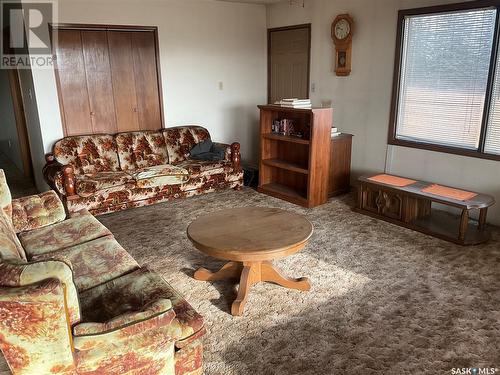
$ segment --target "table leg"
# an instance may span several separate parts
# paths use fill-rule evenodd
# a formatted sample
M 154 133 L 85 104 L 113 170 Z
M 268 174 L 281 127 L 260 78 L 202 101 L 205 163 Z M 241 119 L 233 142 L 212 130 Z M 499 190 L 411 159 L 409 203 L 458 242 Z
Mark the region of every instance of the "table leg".
M 303 291 L 309 291 L 311 287 L 308 278 L 289 278 L 285 276 L 281 275 L 279 271 L 275 269 L 271 262 L 263 262 L 262 267 L 261 277 L 262 281 L 274 283 L 287 288 L 300 290 Z
M 235 278 L 236 279 L 240 277 L 243 267 L 241 263 L 237 262 L 228 262 L 218 271 L 214 273 L 202 267 L 197 270 L 194 274 L 194 278 L 197 280 L 206 281 L 215 281 L 219 280 Z
M 242 315 L 248 298 L 248 294 L 252 285 L 256 284 L 257 282 L 261 281 L 261 262 L 244 262 L 239 285 L 237 297 L 233 303 L 231 309 L 231 315 L 238 316 Z
M 467 209 L 463 209 L 462 212 L 459 230 L 459 239 L 460 241 L 464 241 L 465 240 L 465 236 L 468 228 L 469 214 Z
M 479 212 L 479 221 L 478 230 L 482 231 L 483 229 L 484 231 L 485 227 L 487 215 L 488 208 L 481 208 Z

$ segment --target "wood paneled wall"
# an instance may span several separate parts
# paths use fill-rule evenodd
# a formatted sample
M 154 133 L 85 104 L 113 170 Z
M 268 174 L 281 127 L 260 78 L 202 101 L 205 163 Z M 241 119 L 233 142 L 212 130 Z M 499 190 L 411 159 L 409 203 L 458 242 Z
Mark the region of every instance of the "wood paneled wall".
M 153 27 L 141 27 L 81 25 L 59 25 L 52 27 L 52 33 L 57 31 L 58 41 L 54 46 L 54 54 L 60 106 L 65 136 L 75 135 L 156 129 L 163 127 L 163 117 L 157 36 L 157 29 Z

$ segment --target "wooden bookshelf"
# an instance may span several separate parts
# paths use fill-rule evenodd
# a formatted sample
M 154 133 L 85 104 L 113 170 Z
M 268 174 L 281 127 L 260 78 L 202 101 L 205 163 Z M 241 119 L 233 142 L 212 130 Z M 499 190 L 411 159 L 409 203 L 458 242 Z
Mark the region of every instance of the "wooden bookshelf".
M 299 109 L 285 108 L 273 105 L 260 105 L 260 152 L 259 191 L 266 194 L 306 207 L 313 207 L 327 202 L 329 189 L 329 175 L 332 117 L 332 108 Z M 272 124 L 275 119 L 293 119 L 295 131 L 300 130 L 304 137 L 289 136 L 272 133 Z

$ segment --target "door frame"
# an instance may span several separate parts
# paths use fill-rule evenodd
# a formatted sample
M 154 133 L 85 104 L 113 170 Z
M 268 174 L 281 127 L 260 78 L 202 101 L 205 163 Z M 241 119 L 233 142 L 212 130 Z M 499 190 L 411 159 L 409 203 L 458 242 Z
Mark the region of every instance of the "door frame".
M 19 74 L 17 69 L 8 69 L 8 76 L 10 85 L 10 89 L 18 138 L 20 152 L 23 165 L 23 173 L 25 177 L 30 178 L 34 181 L 33 169 L 29 139 L 27 128 L 27 124 L 19 78 Z
M 271 28 L 267 29 L 267 79 L 268 83 L 267 98 L 268 104 L 272 104 L 271 101 L 271 34 L 274 32 L 293 30 L 300 29 L 307 29 L 308 33 L 308 57 L 307 76 L 307 80 L 308 94 L 310 94 L 310 77 L 311 55 L 311 23 L 307 23 L 305 24 L 301 24 L 281 27 Z
M 57 63 L 55 47 L 52 42 L 52 35 L 55 30 L 67 30 L 114 31 L 142 31 L 153 32 L 155 43 L 156 65 L 157 75 L 158 93 L 160 108 L 160 119 L 162 128 L 165 128 L 165 120 L 163 96 L 163 92 L 161 72 L 160 55 L 158 31 L 158 26 L 122 25 L 100 24 L 60 23 L 48 23 L 51 42 L 52 55 L 54 63 L 54 70 L 57 69 Z M 57 72 L 55 71 L 56 80 L 61 118 L 63 125 L 63 130 L 65 137 L 67 132 L 63 105 L 61 95 L 59 76 Z
M 11 97 L 18 139 L 20 153 L 23 166 L 23 175 L 28 178 L 30 178 L 34 183 L 34 171 L 28 132 L 27 126 L 27 122 L 24 105 L 22 91 L 18 68 L 13 67 L 9 69 L 6 69 L 7 71 Z M 10 29 L 7 25 L 2 31 L 2 38 L 8 38 L 10 35 Z

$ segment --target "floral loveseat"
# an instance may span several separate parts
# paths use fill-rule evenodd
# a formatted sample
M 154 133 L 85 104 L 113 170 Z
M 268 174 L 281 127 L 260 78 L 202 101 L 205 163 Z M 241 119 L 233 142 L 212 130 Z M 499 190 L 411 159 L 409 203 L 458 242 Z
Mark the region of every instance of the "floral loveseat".
M 202 317 L 167 283 L 157 274 L 140 266 L 118 243 L 108 229 L 85 209 L 67 218 L 61 201 L 53 191 L 33 196 L 12 200 L 3 173 L 0 169 L 0 348 L 13 374 L 100 374 L 104 375 L 131 374 L 202 374 L 202 337 L 205 331 Z
M 151 131 L 143 131 L 104 135 L 73 136 L 64 138 L 54 144 L 53 153 L 46 155 L 47 164 L 44 168 L 44 175 L 47 182 L 60 196 L 71 213 L 85 208 L 95 215 L 161 202 L 180 197 L 187 197 L 226 188 L 241 188 L 243 184 L 243 173 L 240 166 L 240 144 L 235 142 L 231 145 L 215 144 L 225 148 L 225 159 L 221 161 L 202 161 L 190 159 L 189 154 L 194 145 L 211 137 L 205 128 L 198 126 L 184 126 Z

